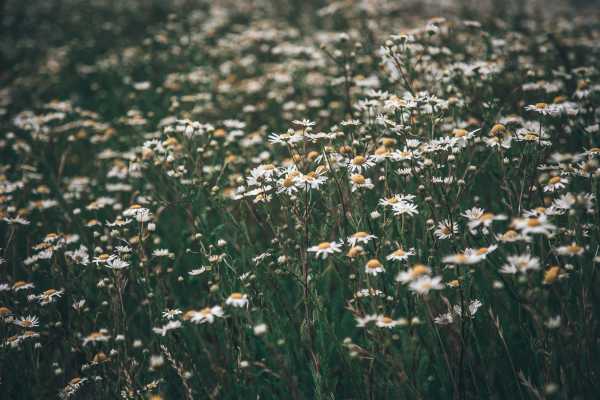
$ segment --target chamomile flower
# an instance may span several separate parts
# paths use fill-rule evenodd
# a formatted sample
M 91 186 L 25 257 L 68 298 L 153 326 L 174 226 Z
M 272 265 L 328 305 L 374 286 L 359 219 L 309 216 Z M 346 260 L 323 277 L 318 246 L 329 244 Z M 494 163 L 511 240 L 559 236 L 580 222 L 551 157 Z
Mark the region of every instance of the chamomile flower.
M 35 284 L 31 282 L 22 281 L 18 281 L 13 284 L 12 289 L 15 293 L 16 292 L 24 290 L 31 289 L 35 288 Z
M 376 236 L 368 233 L 367 232 L 359 231 L 347 238 L 347 242 L 351 245 L 354 246 L 360 243 L 361 244 L 367 244 L 372 240 L 377 238 Z
M 427 275 L 431 273 L 431 269 L 423 264 L 417 264 L 405 271 L 399 272 L 395 279 L 398 282 L 405 284 L 409 283 L 415 280 L 424 275 Z
M 500 221 L 508 219 L 505 215 L 497 215 L 490 212 L 485 212 L 483 209 L 476 207 L 473 208 L 465 211 L 462 216 L 468 219 L 467 225 L 471 234 L 476 234 L 480 228 L 485 235 L 489 232 L 489 228 L 494 221 Z
M 526 236 L 533 234 L 541 234 L 547 236 L 553 236 L 556 226 L 548 222 L 548 220 L 546 216 L 542 214 L 542 215 L 520 218 L 513 219 L 512 226 Z
M 375 276 L 385 271 L 384 267 L 383 266 L 379 260 L 375 259 L 370 259 L 365 265 L 365 272 L 366 274 Z
M 554 250 L 558 255 L 565 256 L 579 256 L 583 254 L 585 250 L 583 247 L 578 245 L 574 242 L 569 245 L 563 246 L 561 246 L 554 249 Z
M 16 325 L 20 326 L 20 327 L 29 329 L 34 328 L 39 326 L 39 318 L 36 316 L 28 315 L 27 317 L 23 317 L 15 319 L 13 322 Z
M 552 116 L 560 114 L 560 108 L 553 104 L 543 103 L 545 102 L 541 102 L 534 104 L 525 106 L 525 110 L 528 111 L 532 111 L 538 113 L 542 115 L 552 115 Z
M 308 248 L 307 251 L 315 253 L 316 258 L 322 257 L 320 258 L 325 259 L 330 255 L 341 252 L 341 244 L 337 242 L 333 241 L 334 242 L 321 242 L 320 244 Z
M 363 175 L 359 174 L 353 174 L 350 178 L 350 182 L 352 186 L 352 187 L 351 191 L 354 192 L 359 189 L 373 189 L 374 187 L 373 183 L 372 183 L 370 178 L 365 178 Z
M 424 275 L 413 281 L 409 285 L 409 290 L 421 295 L 426 295 L 432 290 L 440 290 L 444 288 L 444 286 L 442 283 L 442 277 L 440 276 L 431 277 L 427 275 Z
M 540 268 L 540 259 L 529 254 L 523 254 L 521 255 L 514 255 L 507 258 L 508 263 L 502 266 L 499 272 L 506 274 L 526 273 L 530 271 L 539 270 Z
M 111 269 L 116 270 L 121 270 L 131 265 L 127 262 L 119 258 L 115 257 L 106 261 L 106 265 L 105 266 Z
M 489 137 L 484 139 L 486 144 L 490 147 L 501 147 L 507 149 L 511 147 L 513 137 L 511 132 L 507 129 L 505 125 L 501 124 L 495 124 L 491 129 L 489 133 Z
M 244 307 L 248 305 L 248 295 L 237 292 L 232 292 L 226 301 L 226 304 L 235 307 Z
M 38 301 L 39 301 L 41 305 L 46 305 L 51 303 L 55 301 L 54 300 L 58 298 L 63 294 L 64 290 L 48 289 L 38 296 Z
M 375 323 L 377 327 L 390 329 L 393 328 L 397 326 L 404 326 L 408 325 L 408 321 L 407 320 L 403 318 L 396 320 L 395 320 L 388 316 L 382 315 L 378 315 L 376 320 Z
M 405 215 L 413 216 L 419 214 L 419 213 L 418 209 L 416 205 L 407 201 L 401 201 L 394 204 L 393 204 L 392 208 L 394 215 L 398 216 L 407 214 Z
M 117 257 L 116 255 L 111 255 L 104 253 L 101 254 L 93 258 L 92 262 L 97 265 L 101 264 L 105 264 L 109 261 L 111 261 Z
M 207 307 L 201 310 L 189 312 L 189 311 L 184 314 L 184 319 L 189 319 L 192 323 L 199 324 L 209 323 L 211 324 L 218 318 L 222 318 L 224 315 L 222 308 L 217 305 L 212 307 Z
M 358 155 L 349 161 L 348 166 L 348 171 L 352 173 L 361 173 L 365 170 L 375 165 L 374 161 L 371 156 L 366 157 L 361 155 Z
M 361 327 L 362 328 L 368 326 L 370 323 L 375 322 L 378 320 L 379 316 L 375 314 L 371 315 L 359 316 L 355 316 L 356 321 L 357 323 L 357 327 Z
M 361 256 L 365 254 L 364 248 L 361 246 L 356 245 L 351 247 L 346 254 L 347 257 L 353 259 Z
M 154 333 L 164 337 L 168 332 L 172 330 L 179 329 L 182 325 L 181 321 L 177 320 L 169 320 L 165 325 L 158 327 L 153 327 L 152 330 Z
M 462 265 L 471 265 L 476 264 L 482 261 L 484 257 L 478 254 L 474 253 L 469 253 L 463 252 L 465 253 L 459 253 L 444 257 L 442 261 L 447 264 Z
M 544 273 L 543 284 L 546 285 L 550 285 L 554 283 L 559 277 L 560 271 L 560 267 L 558 266 L 550 266 Z
M 554 176 L 549 179 L 546 184 L 543 188 L 544 192 L 553 192 L 562 189 L 564 189 L 569 182 L 570 181 L 566 178 L 558 176 Z
M 94 344 L 100 342 L 106 342 L 111 339 L 109 335 L 108 335 L 106 330 L 102 329 L 102 330 L 94 332 L 93 332 L 87 336 L 83 339 L 83 346 L 85 346 L 90 343 Z
M 175 319 L 178 315 L 182 314 L 182 311 L 178 309 L 167 309 L 162 313 L 162 317 L 169 320 Z
M 398 249 L 388 255 L 387 255 L 386 259 L 388 260 L 399 261 L 404 261 L 408 260 L 408 257 L 416 254 L 414 248 L 408 249 L 410 250 L 405 250 L 402 248 L 398 248 Z
M 446 219 L 439 222 L 436 230 L 435 228 L 434 235 L 439 239 L 448 239 L 454 236 L 458 233 L 458 226 L 455 222 L 451 222 L 450 220 Z

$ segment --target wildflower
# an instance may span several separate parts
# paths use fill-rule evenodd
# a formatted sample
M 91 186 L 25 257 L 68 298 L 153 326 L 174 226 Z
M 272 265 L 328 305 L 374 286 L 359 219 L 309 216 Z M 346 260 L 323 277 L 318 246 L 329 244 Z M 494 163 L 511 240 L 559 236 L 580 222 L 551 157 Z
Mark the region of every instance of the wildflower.
M 556 115 L 560 114 L 560 108 L 553 104 L 549 104 L 542 102 L 540 102 L 533 105 L 529 105 L 525 107 L 526 112 L 527 111 L 533 111 L 542 115 Z
M 470 253 L 460 253 L 444 257 L 442 261 L 447 264 L 464 265 L 470 265 L 478 263 L 482 261 L 484 257 L 474 252 L 469 254 Z
M 568 179 L 557 176 L 553 176 L 555 177 L 550 178 L 547 183 L 543 188 L 544 192 L 553 192 L 557 190 L 562 189 L 566 187 L 566 185 L 569 181 Z
M 385 206 L 393 207 L 397 204 L 403 202 L 411 203 L 415 198 L 415 196 L 410 194 L 406 195 L 402 195 L 396 194 L 390 197 L 381 199 L 379 200 L 379 204 Z
M 359 246 L 352 246 L 348 251 L 346 255 L 347 257 L 352 258 L 356 258 L 364 254 L 364 250 L 363 247 Z
M 15 292 L 23 290 L 31 289 L 35 287 L 34 283 L 30 282 L 20 281 L 18 281 L 13 284 L 12 289 Z
M 99 256 L 93 258 L 92 262 L 97 265 L 104 263 L 107 263 L 108 261 L 113 259 L 117 257 L 116 255 L 111 255 L 105 253 L 98 255 Z
M 369 168 L 375 165 L 375 163 L 372 157 L 365 157 L 361 155 L 358 155 L 349 161 L 348 168 L 349 172 L 354 173 L 360 173 Z
M 351 175 L 350 180 L 352 187 L 352 193 L 361 188 L 372 189 L 375 187 L 372 183 L 370 178 L 365 178 L 363 175 L 359 174 L 355 174 Z
M 310 247 L 306 250 L 309 252 L 314 252 L 316 257 L 317 258 L 321 257 L 322 259 L 326 259 L 328 255 L 331 255 L 335 253 L 341 252 L 341 245 L 336 242 L 323 242 L 315 246 Z
M 191 270 L 192 271 L 188 271 L 188 275 L 192 276 L 196 276 L 201 274 L 208 270 L 208 268 L 203 266 L 203 267 Z
M 176 316 L 182 314 L 182 311 L 178 309 L 166 309 L 162 314 L 163 318 L 170 320 L 174 319 Z
M 466 310 L 468 313 L 465 317 L 473 318 L 479 309 L 482 305 L 481 301 L 477 299 L 470 301 L 468 306 Z M 455 304 L 453 310 L 455 314 L 461 316 L 462 314 L 462 310 L 460 306 Z
M 469 248 L 465 249 L 465 254 L 471 256 L 469 255 L 474 255 L 481 256 L 484 260 L 487 256 L 487 255 L 495 251 L 498 247 L 497 245 L 491 245 L 486 247 L 482 247 L 475 249 Z
M 373 275 L 375 276 L 385 271 L 380 261 L 376 259 L 371 259 L 366 263 L 365 268 L 365 273 L 369 275 Z
M 507 274 L 526 273 L 532 270 L 538 270 L 540 267 L 540 262 L 539 258 L 531 256 L 530 254 L 519 255 L 509 256 L 507 259 L 508 263 L 503 266 L 499 272 Z
M 114 270 L 120 270 L 125 268 L 129 266 L 129 263 L 116 257 L 110 259 L 106 261 L 106 267 L 107 267 Z
M 38 327 L 39 325 L 39 317 L 35 316 L 28 315 L 27 317 L 23 318 L 18 318 L 14 320 L 14 324 L 24 328 L 29 328 L 27 329 Z
M 110 338 L 107 334 L 105 330 L 101 330 L 99 331 L 93 332 L 84 338 L 83 343 L 84 347 L 85 346 L 89 343 L 103 342 L 107 342 Z
M 297 179 L 297 185 L 305 189 L 311 189 L 318 190 L 321 185 L 327 181 L 327 177 L 322 175 L 318 175 L 318 174 L 314 172 L 310 172 L 307 174 L 301 174 Z
M 7 319 L 8 318 L 12 315 L 12 311 L 7 307 L 2 306 L 1 308 L 0 306 L 0 319 L 3 320 Z
M 512 140 L 512 133 L 502 124 L 495 124 L 491 129 L 489 133 L 489 137 L 485 139 L 486 144 L 491 147 L 502 147 L 507 149 L 510 148 Z
M 65 290 L 62 290 L 48 289 L 38 296 L 38 301 L 39 301 L 41 305 L 46 305 L 53 302 L 54 300 L 55 299 L 60 297 L 64 291 Z
M 552 236 L 556 227 L 552 224 L 548 222 L 546 215 L 540 215 L 538 216 L 533 216 L 525 218 L 517 218 L 512 220 L 512 225 L 524 235 L 527 236 L 531 234 L 542 234 L 546 236 Z
M 77 250 L 71 251 L 65 251 L 65 256 L 76 264 L 87 266 L 90 261 L 89 254 L 87 248 L 82 244 Z
M 160 327 L 153 327 L 153 329 L 152 329 L 154 333 L 164 337 L 171 330 L 179 329 L 182 325 L 181 321 L 177 320 L 169 320 L 166 324 Z
M 412 248 L 406 251 L 402 248 L 398 248 L 398 249 L 391 253 L 385 258 L 388 260 L 401 261 L 405 261 L 407 260 L 409 256 L 415 255 L 415 251 L 414 248 Z
M 411 282 L 420 277 L 431 273 L 431 269 L 425 265 L 419 264 L 413 265 L 413 267 L 406 271 L 400 271 L 396 278 L 396 281 L 405 284 Z
M 377 236 L 369 234 L 366 232 L 360 231 L 347 238 L 347 242 L 354 247 L 357 243 L 366 244 L 373 239 L 377 238 L 375 237 Z
M 153 249 L 152 255 L 155 257 L 171 257 L 171 254 L 169 250 L 167 249 L 155 249 L 154 251 Z
M 404 326 L 408 324 L 407 320 L 403 318 L 396 320 L 395 320 L 390 317 L 382 315 L 378 315 L 376 320 L 375 323 L 377 327 L 384 328 L 392 328 L 398 326 Z
M 503 215 L 496 215 L 490 212 L 486 212 L 480 208 L 475 207 L 471 209 L 466 211 L 461 215 L 469 220 L 467 225 L 471 234 L 476 234 L 479 227 L 481 227 L 484 234 L 487 234 L 493 221 L 507 220 L 507 217 Z
M 554 251 L 558 254 L 564 256 L 578 256 L 583 254 L 584 252 L 584 248 L 580 246 L 573 242 L 572 244 L 565 246 L 561 246 L 555 249 Z
M 501 242 L 509 243 L 519 241 L 530 241 L 531 239 L 526 236 L 520 234 L 516 231 L 512 229 L 510 229 L 500 235 L 496 235 L 496 239 Z
M 189 320 L 196 324 L 202 324 L 207 322 L 211 324 L 215 321 L 216 318 L 220 318 L 224 316 L 223 310 L 219 305 L 211 307 L 207 307 L 199 311 L 189 311 L 184 314 L 184 320 Z
M 268 329 L 268 327 L 266 324 L 262 323 L 257 325 L 256 324 L 253 328 L 253 331 L 256 336 L 260 336 L 266 333 Z
M 415 204 L 405 201 L 400 201 L 392 205 L 392 209 L 394 213 L 395 216 L 407 214 L 410 216 L 413 216 L 419 214 L 417 207 Z
M 426 295 L 428 294 L 430 290 L 440 290 L 444 288 L 444 286 L 441 282 L 443 277 L 439 276 L 432 277 L 425 275 L 413 281 L 409 285 L 409 289 L 417 294 Z
M 299 173 L 293 175 L 289 173 L 285 178 L 278 180 L 278 186 L 277 193 L 284 193 L 288 195 L 292 195 L 298 191 L 298 177 Z
M 293 120 L 292 123 L 303 127 L 308 128 L 313 126 L 317 124 L 307 119 L 302 119 L 304 120 Z
M 558 315 L 557 316 L 549 318 L 544 324 L 548 329 L 556 329 L 560 327 L 561 325 L 561 317 L 562 316 Z
M 244 307 L 248 305 L 248 301 L 247 296 L 248 295 L 237 292 L 231 293 L 226 302 L 226 304 L 229 305 L 236 307 Z
M 438 223 L 437 228 L 434 232 L 434 235 L 439 239 L 447 239 L 452 237 L 458 233 L 458 228 L 457 224 L 446 219 Z
M 378 321 L 379 317 L 378 315 L 365 315 L 364 317 L 356 316 L 355 316 L 357 323 L 357 327 L 365 327 L 372 322 Z
M 544 275 L 543 284 L 548 285 L 550 285 L 556 281 L 559 276 L 560 271 L 560 267 L 556 266 L 550 266 L 544 273 Z

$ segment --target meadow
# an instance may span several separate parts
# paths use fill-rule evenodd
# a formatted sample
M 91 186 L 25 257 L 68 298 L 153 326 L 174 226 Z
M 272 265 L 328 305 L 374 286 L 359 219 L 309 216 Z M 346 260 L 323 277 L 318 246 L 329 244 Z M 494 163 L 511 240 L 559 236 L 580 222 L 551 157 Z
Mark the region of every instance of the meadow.
M 49 0 L 42 2 L 2 0 L 0 8 L 0 398 L 5 399 L 506 399 L 598 399 L 600 395 L 600 212 L 597 204 L 600 187 L 600 9 L 597 1 L 508 1 L 276 0 L 232 1 L 176 0 Z

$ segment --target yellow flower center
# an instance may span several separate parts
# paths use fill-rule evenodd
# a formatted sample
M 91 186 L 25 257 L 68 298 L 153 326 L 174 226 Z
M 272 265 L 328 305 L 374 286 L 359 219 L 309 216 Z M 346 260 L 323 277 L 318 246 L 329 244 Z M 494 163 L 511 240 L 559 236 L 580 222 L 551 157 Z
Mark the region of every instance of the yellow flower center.
M 403 249 L 399 249 L 397 250 L 392 254 L 399 257 L 403 257 L 406 254 L 404 250 Z
M 294 183 L 293 178 L 292 178 L 289 176 L 285 178 L 283 182 L 283 186 L 287 188 L 292 187 Z
M 429 272 L 429 268 L 424 265 L 420 264 L 416 264 L 411 270 L 411 275 L 414 277 L 420 276 Z
M 559 183 L 561 180 L 561 178 L 557 176 L 550 178 L 548 182 L 549 184 L 553 185 Z
M 366 265 L 368 269 L 376 269 L 381 267 L 382 265 L 379 260 L 375 259 L 372 259 L 368 261 Z
M 491 128 L 490 133 L 493 136 L 497 136 L 502 134 L 506 132 L 506 127 L 502 124 L 496 124 Z
M 363 156 L 358 155 L 352 160 L 352 164 L 355 165 L 361 165 L 365 163 L 366 162 L 366 158 Z
M 364 184 L 366 181 L 366 180 L 363 175 L 359 174 L 354 174 L 356 175 L 352 175 L 351 179 L 353 183 L 360 185 L 360 184 Z
M 491 213 L 488 212 L 483 214 L 482 215 L 479 219 L 482 221 L 489 221 L 493 219 L 494 215 L 495 214 Z
M 554 282 L 558 277 L 560 270 L 561 269 L 557 266 L 551 266 L 544 274 L 544 278 L 543 282 L 546 284 L 550 284 Z
M 455 138 L 458 138 L 466 136 L 468 132 L 464 129 L 454 129 L 452 133 Z

